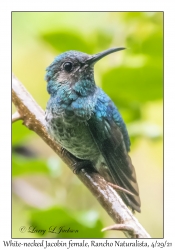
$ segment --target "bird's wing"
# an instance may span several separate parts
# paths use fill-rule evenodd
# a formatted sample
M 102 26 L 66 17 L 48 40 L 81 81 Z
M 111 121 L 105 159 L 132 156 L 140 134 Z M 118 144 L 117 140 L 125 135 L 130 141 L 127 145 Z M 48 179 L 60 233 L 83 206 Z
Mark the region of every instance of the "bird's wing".
M 120 195 L 126 204 L 126 205 L 139 212 L 140 212 L 140 204 L 139 191 L 136 178 L 135 170 L 133 166 L 130 158 L 127 151 L 127 147 L 126 142 L 127 138 L 125 128 L 121 129 L 121 126 L 123 126 L 123 121 L 115 106 L 111 100 L 106 97 L 105 99 L 104 96 L 98 97 L 94 112 L 90 119 L 88 121 L 88 126 L 92 136 L 99 149 L 105 160 L 112 178 L 111 182 L 112 182 L 128 190 L 134 194 L 134 196 L 128 194 L 120 191 Z M 115 119 L 118 115 L 118 121 Z

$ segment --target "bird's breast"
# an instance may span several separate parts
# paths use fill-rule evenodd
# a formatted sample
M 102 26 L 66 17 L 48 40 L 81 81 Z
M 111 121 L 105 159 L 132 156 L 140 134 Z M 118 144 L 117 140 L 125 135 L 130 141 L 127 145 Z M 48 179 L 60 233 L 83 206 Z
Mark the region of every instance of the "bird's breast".
M 78 158 L 87 160 L 91 160 L 93 161 L 98 157 L 99 153 L 98 149 L 95 144 L 90 132 L 89 131 L 86 121 L 82 121 L 72 112 L 61 112 L 56 114 L 58 115 L 53 114 L 49 111 L 46 111 L 46 124 L 49 134 L 63 147 Z

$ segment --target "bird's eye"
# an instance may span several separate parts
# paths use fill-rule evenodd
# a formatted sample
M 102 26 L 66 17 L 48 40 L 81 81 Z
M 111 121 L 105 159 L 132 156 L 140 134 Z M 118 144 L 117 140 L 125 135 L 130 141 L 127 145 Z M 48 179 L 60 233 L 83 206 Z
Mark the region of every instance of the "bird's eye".
M 65 62 L 63 66 L 63 68 L 66 70 L 64 71 L 70 72 L 72 69 L 72 63 L 70 62 Z

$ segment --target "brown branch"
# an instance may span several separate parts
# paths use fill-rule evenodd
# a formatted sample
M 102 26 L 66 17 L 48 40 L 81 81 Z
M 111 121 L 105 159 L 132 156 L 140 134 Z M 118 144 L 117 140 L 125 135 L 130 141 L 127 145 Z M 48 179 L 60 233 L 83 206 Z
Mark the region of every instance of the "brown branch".
M 140 224 L 123 202 L 120 197 L 114 189 L 96 172 L 95 172 L 90 165 L 89 168 L 84 169 L 78 174 L 78 178 L 82 181 L 95 197 L 106 211 L 109 215 L 118 225 L 113 226 L 103 229 L 106 230 L 114 229 L 118 230 L 122 230 L 127 238 L 150 238 L 150 236 Z M 45 127 L 44 111 L 38 105 L 22 84 L 19 81 L 15 76 L 12 76 L 12 99 L 22 120 L 24 125 L 39 135 L 58 155 L 73 171 L 73 165 L 78 161 L 76 159 L 53 140 L 51 139 L 46 130 Z

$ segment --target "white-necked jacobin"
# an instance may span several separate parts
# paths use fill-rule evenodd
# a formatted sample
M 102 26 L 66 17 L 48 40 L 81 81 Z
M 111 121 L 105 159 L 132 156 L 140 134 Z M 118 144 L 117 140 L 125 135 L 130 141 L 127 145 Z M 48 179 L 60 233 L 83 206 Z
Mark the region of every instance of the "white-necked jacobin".
M 139 191 L 135 171 L 128 153 L 130 149 L 130 141 L 125 124 L 118 110 L 115 105 L 106 93 L 100 88 L 96 86 L 94 78 L 94 64 L 108 54 L 125 49 L 126 48 L 120 47 L 106 50 L 94 55 L 90 55 L 77 51 L 68 51 L 59 55 L 55 59 L 47 69 L 46 77 L 47 85 L 47 90 L 50 95 L 50 99 L 47 104 L 46 113 L 46 126 L 50 135 L 64 148 L 83 162 L 90 161 L 95 169 L 108 181 L 132 192 L 134 196 L 124 192 L 119 192 L 119 194 L 127 206 L 134 210 L 140 212 L 140 204 Z

